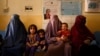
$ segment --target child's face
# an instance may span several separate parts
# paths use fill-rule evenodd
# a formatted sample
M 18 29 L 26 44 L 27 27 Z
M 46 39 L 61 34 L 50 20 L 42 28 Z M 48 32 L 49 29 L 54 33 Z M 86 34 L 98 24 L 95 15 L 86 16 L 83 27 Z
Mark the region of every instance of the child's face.
M 44 36 L 43 32 L 40 32 L 39 35 L 40 37 L 44 37 Z
M 61 30 L 62 29 L 63 30 L 67 30 L 68 28 L 68 27 L 66 24 L 62 24 Z
M 36 28 L 32 27 L 30 29 L 30 33 L 33 34 L 34 34 L 36 30 L 34 29 Z

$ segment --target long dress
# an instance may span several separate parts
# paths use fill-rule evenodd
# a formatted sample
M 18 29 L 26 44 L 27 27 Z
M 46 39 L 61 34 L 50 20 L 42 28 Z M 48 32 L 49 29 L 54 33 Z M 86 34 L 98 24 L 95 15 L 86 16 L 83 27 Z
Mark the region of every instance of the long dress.
M 50 20 L 47 26 L 46 31 L 45 31 L 46 33 L 45 33 L 45 38 L 46 38 L 46 40 L 49 46 L 48 46 L 48 49 L 46 53 L 45 56 L 60 56 L 61 55 L 59 51 L 58 50 L 61 49 L 60 51 L 62 52 L 61 50 L 63 49 L 60 48 L 60 45 L 62 47 L 62 43 L 61 44 L 60 43 L 55 43 L 56 42 L 56 38 L 55 38 L 56 37 L 56 33 L 60 29 L 60 26 L 61 26 L 61 21 L 57 18 L 57 20 L 55 20 L 55 18 L 53 18 L 53 20 L 50 19 Z M 59 44 L 59 45 L 58 44 Z M 58 46 L 57 45 L 58 45 Z M 59 53 L 58 52 L 59 52 Z
M 54 15 L 54 19 L 53 17 L 54 20 L 53 21 L 49 21 L 49 22 L 46 29 L 46 35 L 45 33 L 46 40 L 49 46 L 48 45 L 48 49 L 45 55 L 46 56 L 67 56 L 67 52 L 68 54 L 67 50 L 71 47 L 67 45 L 69 44 L 62 42 L 64 41 L 57 41 L 56 39 L 58 30 L 60 30 L 62 22 L 60 21 L 57 15 Z
M 24 24 L 21 22 L 18 14 L 14 14 L 14 16 L 13 14 L 9 23 L 5 32 L 4 42 L 3 49 L 2 53 L 3 51 L 2 56 L 22 56 L 25 49 L 24 50 L 25 46 L 25 42 L 27 35 L 27 34 Z
M 82 16 L 83 15 L 78 15 L 76 18 L 76 19 L 75 23 L 71 29 L 71 38 L 73 49 L 72 48 L 73 54 L 73 56 L 78 56 L 80 47 L 83 43 L 83 41 L 89 37 L 92 39 L 94 39 L 94 36 L 90 31 L 85 25 L 86 21 L 86 17 Z

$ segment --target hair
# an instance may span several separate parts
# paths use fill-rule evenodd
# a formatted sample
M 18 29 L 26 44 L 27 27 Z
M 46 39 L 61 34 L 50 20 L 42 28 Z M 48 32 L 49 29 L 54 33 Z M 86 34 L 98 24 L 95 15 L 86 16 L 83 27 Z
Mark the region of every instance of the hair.
M 34 27 L 35 31 L 36 34 L 37 32 L 37 26 L 35 24 L 31 24 L 28 28 L 28 34 L 30 34 L 30 31 L 31 27 Z
M 43 29 L 39 29 L 37 33 L 40 34 L 38 33 L 43 33 L 45 36 L 45 30 Z
M 68 28 L 68 23 L 64 23 L 66 22 L 62 23 L 62 25 L 65 24 Z

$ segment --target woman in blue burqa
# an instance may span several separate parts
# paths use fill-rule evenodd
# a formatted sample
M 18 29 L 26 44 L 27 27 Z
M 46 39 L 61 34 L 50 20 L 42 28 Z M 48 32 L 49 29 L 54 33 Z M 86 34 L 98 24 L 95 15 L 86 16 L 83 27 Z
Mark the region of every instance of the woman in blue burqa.
M 27 33 L 24 25 L 20 20 L 20 18 L 18 14 L 13 14 L 11 17 L 11 19 L 7 27 L 5 33 L 4 42 L 3 49 L 2 47 L 3 51 L 2 56 L 22 56 L 24 51 L 25 46 L 25 42 L 27 35 Z

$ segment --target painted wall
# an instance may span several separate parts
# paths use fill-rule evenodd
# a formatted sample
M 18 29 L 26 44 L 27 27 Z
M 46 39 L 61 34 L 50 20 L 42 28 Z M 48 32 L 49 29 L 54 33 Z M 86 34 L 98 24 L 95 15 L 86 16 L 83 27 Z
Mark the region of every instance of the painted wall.
M 0 3 L 1 4 L 0 7 L 0 30 L 5 30 L 7 26 L 7 25 L 9 22 L 11 18 L 11 15 L 15 13 L 19 14 L 20 16 L 21 21 L 25 24 L 26 28 L 27 29 L 30 24 L 36 24 L 38 28 L 41 28 L 42 26 L 42 0 L 8 0 L 8 7 L 7 5 L 6 7 L 6 2 L 7 0 L 1 0 Z M 32 6 L 33 10 L 32 11 L 28 11 L 28 9 L 26 12 L 25 7 L 26 6 Z M 9 9 L 8 12 L 5 12 L 4 9 L 5 9 L 8 8 Z
M 25 24 L 26 28 L 27 29 L 30 24 L 36 24 L 39 29 L 42 28 L 42 21 L 43 23 L 42 19 L 43 19 L 42 13 L 42 9 L 43 5 L 42 7 L 43 3 L 42 5 L 43 0 L 9 0 L 9 9 L 10 13 L 8 12 L 4 12 L 5 6 L 6 8 L 6 2 L 5 4 L 6 0 L 1 0 L 0 3 L 1 4 L 0 7 L 0 30 L 5 30 L 6 27 L 9 22 L 11 15 L 11 14 L 16 13 L 18 13 L 15 11 L 19 11 L 17 12 L 20 13 L 20 17 L 22 22 Z M 100 16 L 100 13 L 85 13 L 84 10 L 84 0 L 82 0 L 83 6 L 82 5 L 83 9 L 82 7 L 83 11 L 82 9 L 82 14 L 87 17 L 87 24 L 86 24 L 88 27 L 92 32 L 99 31 L 100 31 L 100 22 L 99 24 L 100 18 L 99 20 Z M 24 9 L 26 5 L 32 6 L 33 7 L 33 11 L 30 12 L 26 12 Z M 21 8 L 24 10 L 19 9 Z
M 100 22 L 99 24 L 100 20 L 100 13 L 85 13 L 84 11 L 85 7 L 84 9 L 85 5 L 84 7 L 85 2 L 84 4 L 85 0 L 82 0 L 83 4 L 83 8 L 82 13 L 85 17 L 86 15 L 87 20 L 86 24 L 89 29 L 93 32 L 98 31 L 100 31 Z
M 27 29 L 30 24 L 36 24 L 38 28 L 41 28 L 42 26 L 42 16 L 40 15 L 31 16 L 29 15 L 25 16 L 21 15 L 20 18 L 21 20 L 24 24 L 26 28 Z M 0 30 L 5 30 L 11 18 L 11 16 L 7 15 L 0 15 Z

